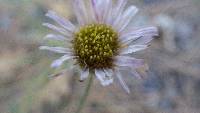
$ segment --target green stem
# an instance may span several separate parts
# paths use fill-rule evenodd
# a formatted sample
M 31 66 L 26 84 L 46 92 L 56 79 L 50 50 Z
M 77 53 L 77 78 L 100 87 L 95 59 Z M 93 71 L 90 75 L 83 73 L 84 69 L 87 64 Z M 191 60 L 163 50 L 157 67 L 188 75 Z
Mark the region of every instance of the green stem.
M 81 97 L 79 105 L 77 111 L 74 113 L 80 113 L 83 108 L 84 105 L 89 94 L 89 92 L 91 88 L 93 80 L 93 76 L 91 73 L 89 76 L 89 80 L 85 89 L 84 95 Z

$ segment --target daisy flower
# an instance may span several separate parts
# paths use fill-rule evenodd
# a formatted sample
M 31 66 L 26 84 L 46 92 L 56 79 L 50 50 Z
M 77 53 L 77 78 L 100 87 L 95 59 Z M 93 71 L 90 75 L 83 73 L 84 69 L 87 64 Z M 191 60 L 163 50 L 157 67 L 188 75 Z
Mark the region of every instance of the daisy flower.
M 158 35 L 157 27 L 150 27 L 137 29 L 133 27 L 128 27 L 131 20 L 138 11 L 136 7 L 132 5 L 127 8 L 125 8 L 127 0 L 118 0 L 114 3 L 110 0 L 90 0 L 88 5 L 86 6 L 84 0 L 73 0 L 73 8 L 78 22 L 78 26 L 65 19 L 52 11 L 47 11 L 49 12 L 45 15 L 55 21 L 58 25 L 54 25 L 49 23 L 44 23 L 43 25 L 57 32 L 57 34 L 48 34 L 45 38 L 67 42 L 65 43 L 71 46 L 69 47 L 57 47 L 41 46 L 40 49 L 47 50 L 62 54 L 62 57 L 54 61 L 51 65 L 51 67 L 55 68 L 59 67 L 66 61 L 72 60 L 76 62 L 74 65 L 81 70 L 80 79 L 83 80 L 88 77 L 89 73 L 93 73 L 103 86 L 107 86 L 113 83 L 113 77 L 116 76 L 121 84 L 125 91 L 129 93 L 130 91 L 123 79 L 122 75 L 120 71 L 125 69 L 129 69 L 135 76 L 139 76 L 136 69 L 144 64 L 143 60 L 134 58 L 130 56 L 130 54 L 147 48 L 149 43 L 153 38 L 153 37 Z

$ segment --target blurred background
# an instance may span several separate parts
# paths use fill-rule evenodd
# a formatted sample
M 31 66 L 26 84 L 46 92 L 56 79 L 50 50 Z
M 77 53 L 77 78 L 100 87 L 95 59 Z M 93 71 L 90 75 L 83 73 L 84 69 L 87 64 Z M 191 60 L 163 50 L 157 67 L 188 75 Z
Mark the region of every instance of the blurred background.
M 97 79 L 95 80 L 86 104 L 82 113 L 200 113 L 200 25 L 200 0 L 129 0 L 129 4 L 135 4 L 140 10 L 131 23 L 136 26 L 148 26 L 150 25 L 159 26 L 160 36 L 155 38 L 148 49 L 132 56 L 145 59 L 147 65 L 138 70 L 142 74 L 144 79 L 140 80 L 125 71 L 123 77 L 132 91 L 128 96 L 124 91 L 116 79 L 115 83 L 107 87 L 102 87 Z M 76 23 L 70 0 L 0 0 L 0 113 L 72 113 L 77 109 L 78 101 L 83 93 L 87 81 L 79 82 L 79 73 L 75 71 L 67 73 L 63 76 L 51 79 L 47 76 L 60 71 L 60 69 L 50 69 L 51 60 L 57 59 L 58 55 L 45 51 L 41 51 L 37 48 L 44 43 L 43 37 L 51 31 L 41 25 L 44 22 L 51 22 L 51 20 L 45 17 L 45 13 L 50 9 L 55 11 L 66 18 Z M 49 41 L 44 44 L 53 45 L 59 45 L 59 42 Z M 66 63 L 62 68 L 70 68 L 70 64 Z

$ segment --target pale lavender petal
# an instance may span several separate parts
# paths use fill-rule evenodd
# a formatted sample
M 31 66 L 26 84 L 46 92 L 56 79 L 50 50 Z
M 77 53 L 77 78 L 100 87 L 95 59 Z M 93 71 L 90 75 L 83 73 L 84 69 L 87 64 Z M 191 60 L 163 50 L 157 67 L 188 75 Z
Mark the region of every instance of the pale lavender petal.
M 87 78 L 89 74 L 89 68 L 84 68 L 81 72 L 81 74 L 80 79 L 83 80 Z
M 92 3 L 95 14 L 96 19 L 98 22 L 102 22 L 103 16 L 102 12 L 103 14 L 104 2 L 103 0 L 92 0 Z
M 69 41 L 69 39 L 61 35 L 55 34 L 49 34 L 45 36 L 44 39 L 49 39 L 61 41 Z
M 118 79 L 124 90 L 128 93 L 130 93 L 130 91 L 128 87 L 124 81 L 119 70 L 117 69 L 116 68 L 115 73 Z
M 74 56 L 69 55 L 65 55 L 60 58 L 54 61 L 53 62 L 51 65 L 52 68 L 56 68 L 62 65 L 64 61 L 71 59 L 75 58 L 74 57 Z
M 142 37 L 136 40 L 132 43 L 133 45 L 136 44 L 141 44 L 142 45 L 147 44 L 155 38 L 152 36 L 145 36 L 143 37 Z
M 142 31 L 144 35 L 140 38 L 136 40 L 135 40 L 133 44 L 142 44 L 140 45 L 144 44 L 142 45 L 147 44 L 150 42 L 150 41 L 154 39 L 154 36 L 158 36 L 159 34 L 158 29 L 155 27 L 149 27 L 151 28 L 147 28 L 146 31 Z
M 76 8 L 75 10 L 76 6 L 74 4 L 74 9 L 73 7 L 74 11 L 74 14 L 75 12 L 76 18 L 77 20 L 79 25 L 84 25 L 84 20 L 82 19 L 82 15 L 80 13 Z
M 67 31 L 64 29 L 48 23 L 43 23 L 43 26 L 45 26 L 49 28 L 62 34 L 66 36 L 71 37 L 72 36 L 72 32 L 71 34 L 69 31 Z
M 130 36 L 124 37 L 121 37 L 123 36 L 119 37 L 122 43 L 124 43 L 126 45 L 133 41 L 138 39 L 142 37 L 142 34 L 140 33 Z
M 142 35 L 146 35 L 157 36 L 158 34 L 158 29 L 155 27 L 145 27 L 147 28 L 142 28 L 137 30 L 134 28 L 127 31 L 127 33 L 123 33 L 122 36 L 123 37 L 133 36 L 138 34 Z
M 75 14 L 80 25 L 84 25 L 88 23 L 88 18 L 87 11 L 85 5 L 84 0 L 74 0 L 74 8 Z
M 104 0 L 104 4 L 103 15 L 103 22 L 105 22 L 109 19 L 107 18 L 113 16 L 108 14 L 111 13 L 112 3 L 112 1 L 110 0 Z
M 45 15 L 48 17 L 54 20 L 55 21 L 61 26 L 67 30 L 71 32 L 74 32 L 75 28 L 75 27 L 70 21 L 63 18 L 57 15 L 56 12 L 51 11 L 47 11 L 49 12 Z
M 120 17 L 122 13 L 127 2 L 127 0 L 118 0 L 117 3 L 113 9 L 112 18 L 113 16 L 113 22 L 111 23 L 115 24 L 113 23 L 120 20 Z M 117 21 L 117 19 L 118 19 L 118 20 Z
M 107 23 L 107 24 L 112 26 L 113 18 L 112 14 L 113 16 L 113 11 L 112 0 L 109 7 L 107 10 L 106 16 L 107 15 L 105 19 L 105 23 Z
M 98 0 L 91 0 L 92 8 L 93 9 L 96 20 L 97 22 L 98 20 L 98 13 L 97 6 L 98 2 L 97 4 Z
M 140 74 L 134 69 L 132 69 L 131 72 L 133 75 L 139 79 L 142 79 Z
M 61 53 L 70 54 L 71 53 L 71 49 L 67 48 L 59 47 L 52 47 L 44 46 L 40 46 L 39 49 L 43 50 L 47 50 L 57 53 Z
M 121 18 L 121 20 L 119 24 L 118 23 L 119 32 L 123 31 L 127 26 L 130 22 L 133 17 L 138 11 L 138 9 L 134 6 L 130 6 L 123 14 Z
M 122 70 L 123 70 L 131 72 L 132 75 L 139 79 L 142 79 L 142 76 L 137 72 L 135 68 L 131 67 L 127 68 L 128 67 L 123 67 L 119 69 Z
M 127 67 L 125 66 L 129 67 L 136 68 L 144 65 L 144 61 L 141 59 L 137 59 L 132 57 L 126 56 L 116 56 L 116 60 L 115 64 L 118 66 L 120 66 L 125 67 L 123 66 Z
M 90 0 L 89 5 L 88 16 L 89 14 L 90 18 L 88 18 L 91 23 L 94 22 L 92 23 L 96 23 L 97 22 L 96 13 L 94 9 L 94 7 L 92 1 L 93 0 Z
M 49 75 L 49 78 L 53 78 L 64 75 L 67 70 L 65 69 L 66 70 L 62 70 L 61 72 Z
M 148 46 L 146 45 L 132 45 L 128 46 L 128 47 L 121 50 L 120 55 L 123 55 L 128 54 L 142 50 L 146 49 Z
M 132 30 L 126 33 L 122 33 L 121 38 L 120 36 L 120 41 L 121 39 L 122 43 L 128 44 L 132 42 L 132 41 L 141 40 L 145 40 L 145 42 L 149 43 L 147 42 L 151 41 L 152 37 L 154 36 L 158 36 L 158 31 L 156 27 L 146 27 L 148 28 L 144 28 L 137 30 Z

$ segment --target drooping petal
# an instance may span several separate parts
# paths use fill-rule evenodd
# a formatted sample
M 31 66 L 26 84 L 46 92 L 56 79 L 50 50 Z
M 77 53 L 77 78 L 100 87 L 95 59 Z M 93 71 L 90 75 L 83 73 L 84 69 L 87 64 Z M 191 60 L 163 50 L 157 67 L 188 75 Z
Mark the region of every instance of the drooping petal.
M 149 46 L 145 45 L 132 45 L 128 46 L 128 47 L 121 50 L 120 55 L 130 54 L 131 53 L 143 50 L 147 48 Z
M 87 14 L 86 6 L 85 5 L 84 0 L 74 0 L 74 8 L 75 14 L 80 25 L 84 25 L 88 23 L 88 18 L 89 18 Z
M 80 79 L 83 80 L 87 78 L 89 74 L 89 68 L 83 68 L 85 69 L 81 70 L 81 74 Z
M 117 69 L 116 68 L 115 73 L 118 79 L 124 90 L 128 93 L 130 93 L 130 91 L 128 87 L 124 81 L 119 70 Z
M 144 61 L 141 59 L 136 59 L 132 57 L 126 56 L 117 56 L 116 59 L 115 63 L 118 67 L 119 66 L 127 67 L 125 66 L 129 67 L 136 68 L 144 65 Z
M 62 34 L 68 37 L 71 37 L 72 36 L 72 32 L 71 34 L 69 31 L 67 31 L 64 29 L 48 23 L 43 23 L 43 26 L 45 26 L 49 28 Z
M 71 59 L 75 58 L 74 57 L 74 56 L 69 55 L 65 55 L 60 58 L 54 61 L 53 62 L 51 65 L 52 68 L 56 68 L 62 65 L 64 61 Z
M 70 54 L 71 53 L 71 49 L 67 48 L 59 47 L 53 47 L 43 46 L 38 47 L 42 50 L 48 50 L 53 52 L 58 53 Z
M 104 71 L 99 69 L 95 69 L 95 73 L 96 77 L 100 80 L 102 86 L 107 86 L 111 84 L 112 82 L 113 84 L 113 78 L 107 77 L 106 76 Z
M 105 73 L 101 70 L 97 69 L 95 69 L 95 73 L 96 77 L 100 80 L 101 83 L 103 83 L 105 77 Z
M 130 6 L 123 14 L 119 23 L 117 27 L 118 27 L 119 31 L 120 32 L 124 30 L 130 22 L 133 17 L 138 11 L 138 9 L 134 6 Z
M 153 36 L 158 36 L 158 31 L 156 27 L 146 27 L 148 28 L 144 28 L 137 30 L 130 30 L 126 33 L 122 33 L 121 38 L 120 36 L 120 41 L 121 39 L 122 43 L 128 44 L 132 42 L 137 40 L 139 43 L 140 39 L 142 43 L 142 39 L 143 41 L 144 39 L 143 44 L 149 43 L 151 40 Z M 142 44 L 141 42 L 140 44 Z
M 113 73 L 112 69 L 104 69 L 105 74 L 109 77 L 112 77 Z
M 111 78 L 104 80 L 104 81 L 102 85 L 104 86 L 108 86 L 113 83 L 113 78 Z
M 68 20 L 64 19 L 64 18 L 57 15 L 56 12 L 52 11 L 47 11 L 49 12 L 45 15 L 48 17 L 54 20 L 55 21 L 61 26 L 67 30 L 71 32 L 74 32 L 75 28 L 75 26 Z

